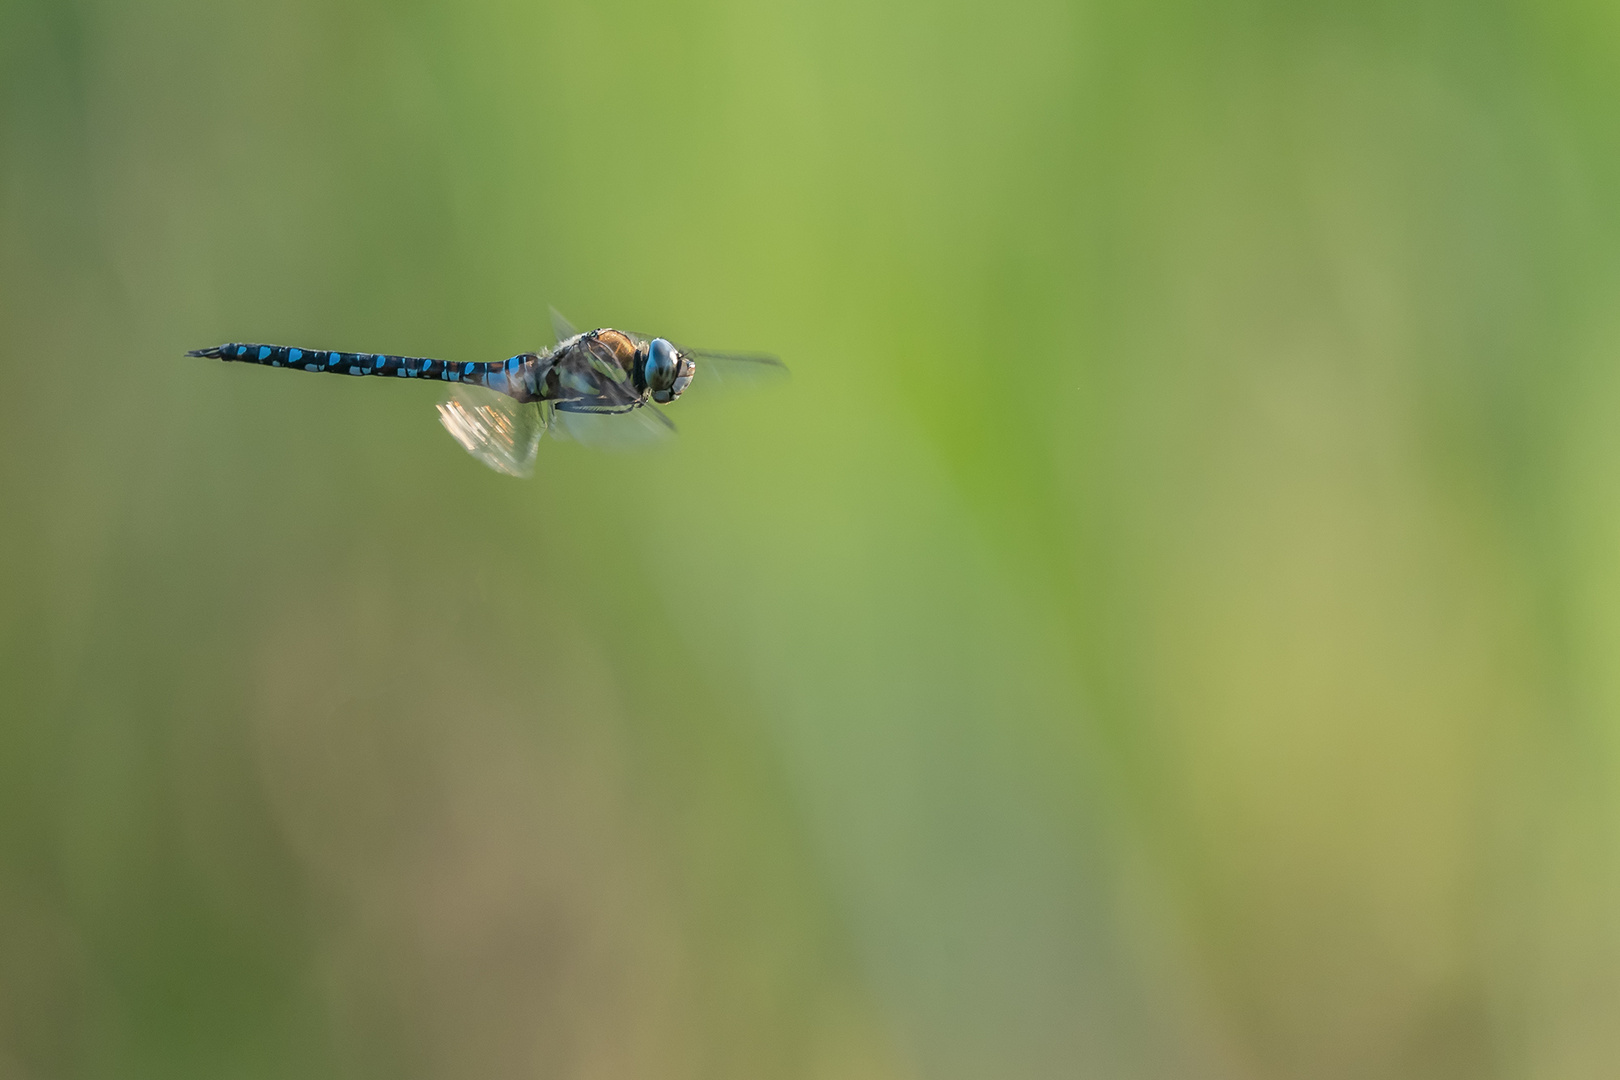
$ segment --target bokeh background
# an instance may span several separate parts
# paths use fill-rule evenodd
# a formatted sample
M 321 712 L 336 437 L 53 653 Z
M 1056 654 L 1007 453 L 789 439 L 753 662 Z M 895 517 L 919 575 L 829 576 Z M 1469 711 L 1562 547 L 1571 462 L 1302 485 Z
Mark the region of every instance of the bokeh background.
M 1601 1078 L 1620 1070 L 1620 12 L 1587 0 L 1385 3 L 812 0 L 643 2 L 0 0 L 0 1078 L 988 1078 Z M 582 324 L 647 328 L 708 347 L 779 351 L 795 379 L 768 391 L 677 404 L 678 444 L 630 457 L 547 443 L 532 483 L 485 470 L 439 430 L 433 385 L 319 377 L 185 359 L 183 350 L 235 339 L 485 360 L 549 343 L 548 302 Z

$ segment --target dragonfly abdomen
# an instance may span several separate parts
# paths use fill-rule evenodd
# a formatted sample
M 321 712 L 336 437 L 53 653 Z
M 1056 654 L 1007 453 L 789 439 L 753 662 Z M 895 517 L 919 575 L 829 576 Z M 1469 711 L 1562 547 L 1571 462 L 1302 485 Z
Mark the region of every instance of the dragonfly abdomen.
M 521 401 L 539 397 L 544 376 L 540 357 L 535 354 L 525 354 L 497 363 L 453 363 L 430 358 L 364 353 L 353 353 L 251 343 L 230 343 L 219 346 L 192 351 L 187 355 L 309 371 L 356 376 L 380 376 L 398 378 L 423 378 L 480 385 L 514 397 Z

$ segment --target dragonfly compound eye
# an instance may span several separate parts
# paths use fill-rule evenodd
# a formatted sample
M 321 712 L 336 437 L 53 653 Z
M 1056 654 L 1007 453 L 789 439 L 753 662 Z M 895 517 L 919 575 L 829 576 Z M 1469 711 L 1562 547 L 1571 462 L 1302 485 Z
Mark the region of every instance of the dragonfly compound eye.
M 685 355 L 679 355 L 677 372 L 670 393 L 671 398 L 679 397 L 691 382 L 695 372 L 695 363 L 691 358 Z
M 669 341 L 661 338 L 655 338 L 650 343 L 645 363 L 644 374 L 647 387 L 655 393 L 666 392 L 672 387 L 677 374 L 678 356 L 676 349 Z

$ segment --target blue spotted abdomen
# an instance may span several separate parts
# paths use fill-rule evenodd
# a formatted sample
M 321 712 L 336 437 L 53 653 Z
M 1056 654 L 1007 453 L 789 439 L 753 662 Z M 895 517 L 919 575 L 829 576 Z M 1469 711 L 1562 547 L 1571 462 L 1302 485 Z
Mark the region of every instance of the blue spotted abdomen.
M 534 354 L 524 354 L 499 363 L 450 363 L 436 359 L 385 354 L 352 353 L 260 344 L 231 343 L 220 346 L 192 351 L 188 355 L 318 372 L 359 376 L 379 376 L 399 378 L 423 378 L 485 386 L 523 401 L 540 397 L 545 365 L 542 358 Z

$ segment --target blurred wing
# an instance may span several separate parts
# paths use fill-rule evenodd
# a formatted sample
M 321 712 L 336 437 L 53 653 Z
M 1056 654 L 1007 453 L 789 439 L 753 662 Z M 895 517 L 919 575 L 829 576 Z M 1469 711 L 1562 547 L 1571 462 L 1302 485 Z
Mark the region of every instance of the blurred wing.
M 647 449 L 667 440 L 675 434 L 675 426 L 662 411 L 650 403 L 625 409 L 610 411 L 574 403 L 559 404 L 554 411 L 553 432 L 555 437 L 570 439 L 592 449 L 631 451 Z
M 550 307 L 550 314 L 552 326 L 556 342 L 560 343 L 576 335 L 577 331 L 572 325 L 555 307 Z
M 532 475 L 539 441 L 550 423 L 549 407 L 543 402 L 520 403 L 507 396 L 477 386 L 453 385 L 446 399 L 437 406 L 441 423 L 468 452 L 494 470 L 509 475 L 526 478 Z
M 558 352 L 551 358 L 558 382 L 565 396 L 581 396 L 588 399 L 580 408 L 596 411 L 618 411 L 638 403 L 641 399 L 628 374 L 617 362 L 611 349 L 604 342 L 587 338 L 564 350 Z
M 779 358 L 765 354 L 741 354 L 710 352 L 677 346 L 683 354 L 693 359 L 697 369 L 692 382 L 693 388 L 703 387 L 705 391 L 750 387 L 786 381 L 789 377 L 789 370 Z

